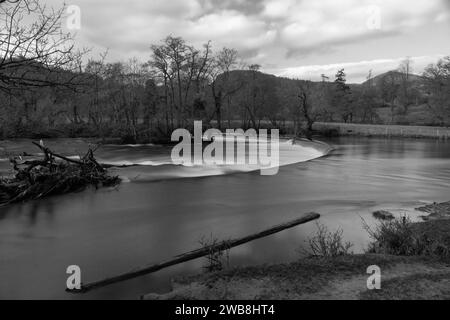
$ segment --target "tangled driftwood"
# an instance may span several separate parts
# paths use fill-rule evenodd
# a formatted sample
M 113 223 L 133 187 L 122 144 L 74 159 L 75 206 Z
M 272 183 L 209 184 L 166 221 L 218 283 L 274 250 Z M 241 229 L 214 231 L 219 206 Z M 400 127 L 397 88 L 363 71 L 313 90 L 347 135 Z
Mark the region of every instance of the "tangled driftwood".
M 43 160 L 24 160 L 20 157 L 9 158 L 16 173 L 14 177 L 10 178 L 0 178 L 0 207 L 13 203 L 37 199 L 52 195 L 78 191 L 82 190 L 88 186 L 93 186 L 97 188 L 101 186 L 112 186 L 118 184 L 121 180 L 116 176 L 110 176 L 105 168 L 97 162 L 94 156 L 94 151 L 90 147 L 85 155 L 78 160 L 69 158 L 51 151 L 41 143 L 32 142 L 45 153 Z

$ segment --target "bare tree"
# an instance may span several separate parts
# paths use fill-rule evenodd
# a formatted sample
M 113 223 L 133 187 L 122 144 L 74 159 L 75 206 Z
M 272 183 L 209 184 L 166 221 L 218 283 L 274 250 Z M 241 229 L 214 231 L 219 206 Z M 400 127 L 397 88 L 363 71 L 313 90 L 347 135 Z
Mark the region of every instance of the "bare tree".
M 236 92 L 242 87 L 242 84 L 237 84 L 233 86 L 230 85 L 230 72 L 237 66 L 238 56 L 237 50 L 228 48 L 223 48 L 214 58 L 208 75 L 212 94 L 214 101 L 214 112 L 211 118 L 215 115 L 218 127 L 220 130 L 222 125 L 222 108 L 224 99 Z
M 432 64 L 427 67 L 423 75 L 426 91 L 427 89 L 428 99 L 427 106 L 438 120 L 441 125 L 448 124 L 450 123 L 450 56 L 440 59 L 436 64 Z
M 312 129 L 312 125 L 317 119 L 318 115 L 313 111 L 312 90 L 312 86 L 310 82 L 305 83 L 300 85 L 300 91 L 298 96 L 299 100 L 299 108 L 298 113 L 300 119 L 303 118 L 306 123 L 306 130 L 299 130 L 304 131 L 305 135 L 309 139 L 311 139 Z M 298 130 L 296 127 L 296 137 L 298 134 Z M 298 124 L 301 122 L 297 120 Z
M 77 51 L 71 34 L 62 32 L 61 24 L 65 7 L 56 10 L 47 8 L 38 0 L 11 0 L 0 5 L 0 90 L 9 91 L 13 89 L 27 87 L 43 87 L 61 85 L 70 85 L 75 83 L 81 69 L 81 57 L 84 52 Z
M 323 89 L 323 86 L 316 85 L 310 81 L 301 81 L 299 84 L 299 92 L 298 96 L 299 100 L 298 107 L 294 114 L 295 124 L 296 122 L 295 132 L 295 136 L 298 136 L 302 132 L 307 139 L 312 139 L 313 128 L 313 124 L 323 118 L 326 114 L 328 105 L 326 93 Z M 300 126 L 303 122 L 304 127 Z
M 189 47 L 188 61 L 186 78 L 185 93 L 185 102 L 187 102 L 189 97 L 192 85 L 195 85 L 195 91 L 193 100 L 194 100 L 191 106 L 189 115 L 192 120 L 197 109 L 201 104 L 204 108 L 205 100 L 202 94 L 202 89 L 204 89 L 205 80 L 210 69 L 212 65 L 213 60 L 211 56 L 212 50 L 211 41 L 209 41 L 203 45 L 203 51 L 199 51 L 193 47 Z
M 400 96 L 399 96 L 401 104 L 403 105 L 403 112 L 406 114 L 410 105 L 412 104 L 411 97 L 411 76 L 413 71 L 412 60 L 408 57 L 399 64 L 398 71 L 400 74 Z
M 395 101 L 397 98 L 399 90 L 399 85 L 393 72 L 388 72 L 381 80 L 380 87 L 379 89 L 381 98 L 385 104 L 389 105 L 390 109 L 391 117 L 391 121 L 390 119 L 391 124 L 394 124 Z
M 174 74 L 173 65 L 170 60 L 166 47 L 163 45 L 151 45 L 152 54 L 152 58 L 149 63 L 155 70 L 156 75 L 159 80 L 164 88 L 165 117 L 166 123 L 166 128 L 169 132 L 174 125 L 173 121 L 174 121 L 173 107 L 174 101 Z
M 225 48 L 213 56 L 210 41 L 203 45 L 203 49 L 199 50 L 189 45 L 180 37 L 167 36 L 160 45 L 151 45 L 152 57 L 150 64 L 156 72 L 159 82 L 165 90 L 166 116 L 169 127 L 174 128 L 174 118 L 179 126 L 185 126 L 188 121 L 200 116 L 208 121 L 216 118 L 219 128 L 222 124 L 222 108 L 224 101 L 230 97 L 238 88 L 230 85 L 229 80 L 230 71 L 236 68 L 238 63 L 238 55 L 236 50 Z M 208 86 L 211 91 L 214 105 L 212 114 L 209 118 L 206 110 L 207 100 L 206 90 Z
M 165 88 L 166 97 L 165 98 L 167 114 L 167 120 L 170 116 L 170 125 L 173 129 L 175 113 L 179 127 L 186 119 L 182 116 L 187 110 L 186 106 L 191 83 L 196 73 L 189 70 L 194 69 L 193 65 L 197 66 L 197 61 L 198 51 L 192 47 L 187 45 L 181 37 L 167 36 L 160 45 L 151 45 L 152 57 L 150 64 L 155 70 L 158 77 L 161 81 Z

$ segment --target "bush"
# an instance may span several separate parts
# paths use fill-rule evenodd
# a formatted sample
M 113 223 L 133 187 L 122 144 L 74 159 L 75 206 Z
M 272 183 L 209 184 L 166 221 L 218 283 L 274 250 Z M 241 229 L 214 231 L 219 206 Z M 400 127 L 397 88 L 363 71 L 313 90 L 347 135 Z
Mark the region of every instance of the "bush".
M 229 262 L 229 250 L 216 250 L 212 248 L 221 242 L 211 234 L 210 238 L 202 237 L 199 241 L 200 245 L 204 248 L 210 248 L 208 255 L 205 256 L 205 264 L 203 265 L 203 269 L 208 272 L 219 271 L 223 269 L 223 260 L 225 255 L 228 266 Z
M 307 240 L 308 244 L 308 249 L 301 248 L 300 251 L 307 254 L 307 255 L 319 257 L 335 257 L 350 254 L 350 248 L 354 245 L 349 242 L 344 242 L 343 237 L 343 230 L 339 229 L 333 232 L 329 231 L 327 227 L 324 225 L 316 222 L 317 230 L 314 236 Z
M 406 217 L 402 217 L 401 219 L 396 219 L 389 221 L 382 221 L 372 230 L 366 223 L 364 226 L 369 235 L 373 240 L 369 245 L 368 251 L 372 253 L 380 253 L 398 255 L 412 255 L 416 254 L 416 240 L 413 233 L 410 220 Z
M 412 223 L 408 217 L 403 217 L 388 221 L 381 221 L 373 231 L 366 223 L 365 227 L 373 241 L 368 248 L 368 253 L 376 253 L 408 256 L 419 255 L 432 256 L 442 258 L 446 258 L 450 257 L 450 236 L 448 232 L 450 225 L 447 221 L 432 221 L 428 222 Z

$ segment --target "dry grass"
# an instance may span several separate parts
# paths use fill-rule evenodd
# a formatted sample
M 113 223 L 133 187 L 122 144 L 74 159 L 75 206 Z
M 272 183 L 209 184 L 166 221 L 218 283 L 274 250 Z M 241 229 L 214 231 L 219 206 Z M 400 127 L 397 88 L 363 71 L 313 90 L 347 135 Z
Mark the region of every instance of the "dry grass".
M 400 277 L 388 280 L 382 282 L 382 290 L 368 290 L 360 293 L 359 298 L 365 300 L 446 300 L 450 299 L 450 272 L 441 272 L 443 273 L 431 274 L 426 274 L 420 273 L 404 277 Z

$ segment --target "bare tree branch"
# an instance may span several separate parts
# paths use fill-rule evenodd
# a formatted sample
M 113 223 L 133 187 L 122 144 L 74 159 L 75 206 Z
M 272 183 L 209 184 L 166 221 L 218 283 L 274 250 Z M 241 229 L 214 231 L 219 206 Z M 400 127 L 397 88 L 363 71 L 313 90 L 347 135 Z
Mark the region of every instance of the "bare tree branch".
M 62 32 L 62 22 L 65 10 L 65 6 L 57 10 L 42 5 L 40 0 L 0 0 L 2 4 L 0 8 L 0 90 L 7 91 L 27 87 L 69 86 L 77 84 L 77 76 L 81 74 L 81 58 L 88 50 L 79 51 L 75 49 L 73 35 Z

